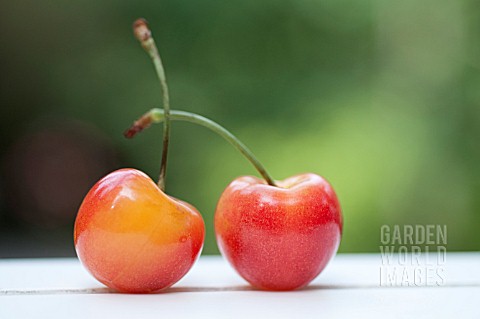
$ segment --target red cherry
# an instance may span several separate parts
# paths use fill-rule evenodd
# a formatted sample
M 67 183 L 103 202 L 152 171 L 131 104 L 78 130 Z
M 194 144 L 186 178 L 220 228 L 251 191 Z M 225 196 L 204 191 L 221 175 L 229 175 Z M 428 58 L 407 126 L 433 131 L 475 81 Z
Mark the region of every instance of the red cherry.
M 107 286 L 122 292 L 137 293 L 145 293 L 158 291 L 173 285 L 187 273 L 199 256 L 203 246 L 205 229 L 202 217 L 194 207 L 164 194 L 146 174 L 134 169 L 121 169 L 109 174 L 94 185 L 85 198 L 79 210 L 75 224 L 74 237 L 76 251 L 82 263 L 95 278 Z
M 304 287 L 320 274 L 335 254 L 340 242 L 342 230 L 342 218 L 340 206 L 336 195 L 330 184 L 320 176 L 310 173 L 292 177 L 276 183 L 278 187 L 267 185 L 264 180 L 249 176 L 237 178 L 224 191 L 219 201 L 215 215 L 215 230 L 220 251 L 243 278 L 256 287 L 268 290 L 291 290 Z

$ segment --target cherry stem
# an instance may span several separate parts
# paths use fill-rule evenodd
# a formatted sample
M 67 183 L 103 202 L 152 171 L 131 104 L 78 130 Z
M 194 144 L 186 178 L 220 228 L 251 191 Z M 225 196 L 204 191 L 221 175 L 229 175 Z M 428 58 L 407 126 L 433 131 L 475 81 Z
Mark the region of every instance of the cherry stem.
M 135 21 L 133 25 L 134 35 L 140 42 L 142 46 L 151 58 L 161 85 L 163 104 L 163 119 L 164 123 L 163 128 L 163 146 L 160 171 L 158 183 L 159 188 L 163 191 L 165 191 L 165 185 L 168 151 L 170 136 L 170 115 L 169 92 L 164 69 L 159 52 L 147 23 L 145 19 L 140 18 Z
M 242 143 L 239 139 L 226 129 L 217 123 L 205 117 L 194 113 L 182 111 L 172 110 L 170 113 L 170 120 L 180 121 L 184 121 L 200 125 L 205 127 L 216 133 L 222 137 L 235 147 L 239 151 L 243 154 L 270 186 L 276 186 L 276 185 L 273 179 L 268 173 L 264 167 L 247 146 Z M 153 123 L 160 123 L 165 121 L 165 111 L 159 108 L 155 108 L 144 114 L 139 120 L 138 120 L 124 133 L 125 137 L 130 138 L 134 137 L 138 133 L 149 126 Z

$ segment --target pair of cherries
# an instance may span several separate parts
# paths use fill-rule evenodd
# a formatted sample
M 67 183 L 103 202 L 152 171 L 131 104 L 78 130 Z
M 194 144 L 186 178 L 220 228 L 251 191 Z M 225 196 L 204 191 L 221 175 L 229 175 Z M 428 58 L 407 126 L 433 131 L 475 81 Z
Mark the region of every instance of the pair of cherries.
M 342 216 L 337 196 L 329 183 L 319 175 L 308 173 L 291 177 L 281 181 L 274 181 L 245 145 L 217 123 L 196 114 L 178 111 L 170 111 L 168 89 L 160 56 L 145 20 L 139 19 L 134 24 L 134 34 L 152 59 L 162 86 L 164 109 L 153 109 L 137 120 L 125 134 L 129 138 L 153 123 L 164 122 L 164 138 L 160 179 L 157 186 L 144 172 L 133 169 L 121 169 L 109 174 L 96 183 L 86 196 L 79 210 L 75 224 L 74 237 L 75 248 L 82 263 L 95 278 L 110 288 L 127 293 L 143 293 L 158 292 L 171 286 L 181 279 L 191 268 L 200 255 L 204 242 L 205 228 L 202 216 L 192 205 L 167 195 L 164 191 L 170 120 L 187 121 L 207 127 L 222 136 L 251 161 L 264 179 L 248 176 L 239 177 L 229 184 L 221 196 L 216 209 L 214 222 L 217 242 L 221 252 L 241 276 L 256 288 L 267 290 L 292 290 L 306 286 L 322 271 L 338 249 L 342 231 Z

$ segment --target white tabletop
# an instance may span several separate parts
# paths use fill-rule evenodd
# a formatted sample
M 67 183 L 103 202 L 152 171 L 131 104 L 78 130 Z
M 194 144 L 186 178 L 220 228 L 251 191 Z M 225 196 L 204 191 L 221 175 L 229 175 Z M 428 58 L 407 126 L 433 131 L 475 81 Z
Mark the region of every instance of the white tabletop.
M 399 256 L 394 257 L 396 263 L 387 265 L 379 254 L 338 254 L 324 272 L 308 287 L 300 291 L 286 292 L 271 292 L 257 291 L 245 283 L 221 257 L 203 256 L 182 280 L 164 293 L 145 295 L 118 294 L 104 287 L 86 272 L 77 259 L 0 259 L 0 318 L 215 318 L 331 318 L 410 318 L 414 317 L 431 318 L 480 318 L 480 253 L 449 253 L 446 260 L 439 264 L 434 257 L 427 260 L 424 254 L 419 264 L 401 264 Z M 430 269 L 434 273 L 441 268 L 443 282 L 416 282 L 403 278 L 393 286 L 386 283 L 381 271 L 386 271 L 392 271 L 394 266 L 409 271 Z

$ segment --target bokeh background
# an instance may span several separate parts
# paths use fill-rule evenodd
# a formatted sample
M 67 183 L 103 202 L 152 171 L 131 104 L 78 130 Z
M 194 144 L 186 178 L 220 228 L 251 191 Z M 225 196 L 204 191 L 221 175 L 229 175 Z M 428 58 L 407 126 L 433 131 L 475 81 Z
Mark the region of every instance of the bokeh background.
M 18 0 L 0 2 L 1 141 L 0 145 L 0 257 L 74 256 L 72 231 L 75 214 L 85 193 L 100 177 L 119 167 L 137 167 L 157 179 L 161 149 L 161 126 L 153 127 L 133 140 L 124 140 L 122 133 L 143 111 L 160 106 L 161 96 L 151 62 L 131 34 L 131 23 L 141 15 L 149 20 L 166 65 L 173 108 L 200 113 L 225 125 L 250 147 L 278 180 L 302 172 L 318 172 L 334 185 L 343 206 L 345 225 L 340 252 L 378 252 L 380 228 L 382 224 L 447 224 L 449 251 L 480 250 L 480 6 L 476 0 L 416 0 L 394 1 L 366 0 L 233 0 L 227 1 L 161 0 L 102 0 Z M 212 218 L 217 199 L 228 183 L 238 175 L 257 174 L 247 161 L 219 137 L 199 126 L 174 122 L 167 185 L 168 193 L 191 203 L 202 212 L 208 227 L 204 254 L 218 253 L 214 237 Z

